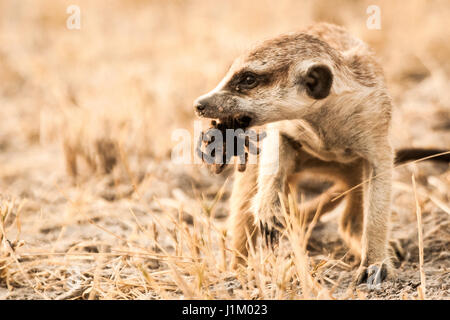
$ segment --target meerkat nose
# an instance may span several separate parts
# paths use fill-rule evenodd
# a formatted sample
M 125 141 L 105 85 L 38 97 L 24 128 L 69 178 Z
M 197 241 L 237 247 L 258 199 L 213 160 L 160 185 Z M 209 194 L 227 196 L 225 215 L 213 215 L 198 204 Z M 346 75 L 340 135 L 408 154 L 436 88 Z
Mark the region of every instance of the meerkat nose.
M 196 110 L 199 111 L 203 111 L 205 108 L 205 106 L 201 104 L 196 104 L 195 107 Z
M 198 101 L 198 100 L 194 102 L 194 109 L 199 112 L 204 111 L 206 109 L 207 105 L 207 104 L 201 101 Z

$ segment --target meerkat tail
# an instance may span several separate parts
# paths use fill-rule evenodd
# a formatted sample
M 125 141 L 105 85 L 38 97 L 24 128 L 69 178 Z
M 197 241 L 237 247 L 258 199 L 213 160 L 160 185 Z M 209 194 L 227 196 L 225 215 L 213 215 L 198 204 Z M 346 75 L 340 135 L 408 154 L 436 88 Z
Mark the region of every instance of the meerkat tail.
M 450 163 L 450 153 L 444 154 L 440 153 L 450 152 L 450 150 L 437 149 L 415 148 L 405 148 L 396 151 L 395 163 L 397 164 L 404 163 L 409 161 L 418 160 L 423 158 L 432 157 L 424 160 L 431 161 L 435 161 L 439 162 Z M 435 155 L 439 156 L 431 157 Z

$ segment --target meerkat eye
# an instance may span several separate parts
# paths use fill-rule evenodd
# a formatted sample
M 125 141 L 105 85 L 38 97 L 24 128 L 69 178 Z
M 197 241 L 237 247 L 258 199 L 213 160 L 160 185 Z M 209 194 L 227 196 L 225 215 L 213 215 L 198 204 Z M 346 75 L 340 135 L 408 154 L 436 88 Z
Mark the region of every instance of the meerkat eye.
M 257 78 L 254 74 L 250 73 L 245 73 L 241 79 L 239 86 L 245 89 L 250 89 L 256 87 L 258 83 Z
M 256 82 L 256 78 L 252 75 L 248 75 L 248 77 L 247 75 L 244 81 L 246 82 L 243 82 L 247 85 L 251 85 L 255 83 Z

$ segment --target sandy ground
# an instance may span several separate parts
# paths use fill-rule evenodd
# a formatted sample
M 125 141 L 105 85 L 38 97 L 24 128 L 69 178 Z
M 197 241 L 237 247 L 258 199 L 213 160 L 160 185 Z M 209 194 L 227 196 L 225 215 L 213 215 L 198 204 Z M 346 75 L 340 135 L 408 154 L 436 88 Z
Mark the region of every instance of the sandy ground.
M 232 14 L 238 1 L 220 8 L 208 3 L 112 2 L 112 5 L 81 3 L 85 19 L 82 31 L 74 35 L 61 28 L 67 16 L 64 3 L 53 7 L 53 1 L 43 1 L 35 9 L 8 1 L 0 1 L 1 41 L 0 58 L 0 204 L 2 216 L 0 260 L 0 299 L 169 299 L 192 298 L 233 299 L 345 298 L 378 299 L 450 299 L 450 169 L 448 164 L 425 163 L 409 164 L 395 170 L 392 224 L 392 237 L 401 243 L 406 255 L 397 265 L 397 281 L 384 283 L 379 291 L 368 291 L 365 285 L 349 288 L 356 267 L 355 258 L 348 253 L 337 231 L 339 209 L 322 218 L 315 227 L 308 242 L 305 261 L 299 267 L 285 238 L 274 255 L 261 249 L 257 256 L 269 262 L 259 270 L 257 265 L 240 272 L 230 270 L 226 221 L 233 176 L 228 172 L 215 176 L 204 167 L 176 165 L 170 161 L 170 130 L 179 127 L 192 130 L 192 100 L 213 87 L 244 43 L 294 28 L 299 18 L 292 11 L 293 2 L 281 1 L 279 6 L 255 9 L 254 3 L 241 5 L 242 14 Z M 386 28 L 378 33 L 364 31 L 364 4 L 354 7 L 346 1 L 334 16 L 324 2 L 302 4 L 305 25 L 313 20 L 325 20 L 346 25 L 368 41 L 380 52 L 395 103 L 393 142 L 396 148 L 407 146 L 450 148 L 450 48 L 441 27 L 448 25 L 444 17 L 450 10 L 447 2 L 436 1 L 425 10 L 424 1 L 415 1 L 398 20 L 394 13 L 401 5 L 382 2 Z M 117 140 L 120 150 L 114 170 L 109 175 L 93 170 L 80 158 L 77 180 L 66 170 L 62 140 L 68 133 L 89 150 L 99 136 Z M 420 284 L 417 210 L 412 181 L 413 174 L 417 183 L 417 199 L 422 216 L 425 279 L 423 297 L 419 293 Z M 411 44 L 403 35 L 408 28 L 426 45 Z M 421 12 L 422 31 L 414 28 L 414 18 Z M 270 27 L 260 21 L 273 16 L 286 18 L 270 21 Z M 212 22 L 217 39 L 204 28 Z M 253 12 L 253 20 L 241 22 L 248 12 Z M 362 9 L 362 16 L 350 23 L 347 17 L 356 17 Z

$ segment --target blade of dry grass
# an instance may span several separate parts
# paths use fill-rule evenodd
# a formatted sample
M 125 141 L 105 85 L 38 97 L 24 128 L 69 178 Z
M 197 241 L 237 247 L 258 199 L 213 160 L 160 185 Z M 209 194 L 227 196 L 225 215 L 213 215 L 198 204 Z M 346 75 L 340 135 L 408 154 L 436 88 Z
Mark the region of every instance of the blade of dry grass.
M 416 184 L 414 175 L 412 175 L 412 183 L 414 192 L 416 209 L 417 223 L 418 233 L 419 255 L 419 265 L 421 285 L 418 288 L 418 293 L 421 300 L 425 299 L 426 295 L 426 279 L 424 269 L 424 263 L 423 232 L 422 215 L 420 206 L 417 194 Z

